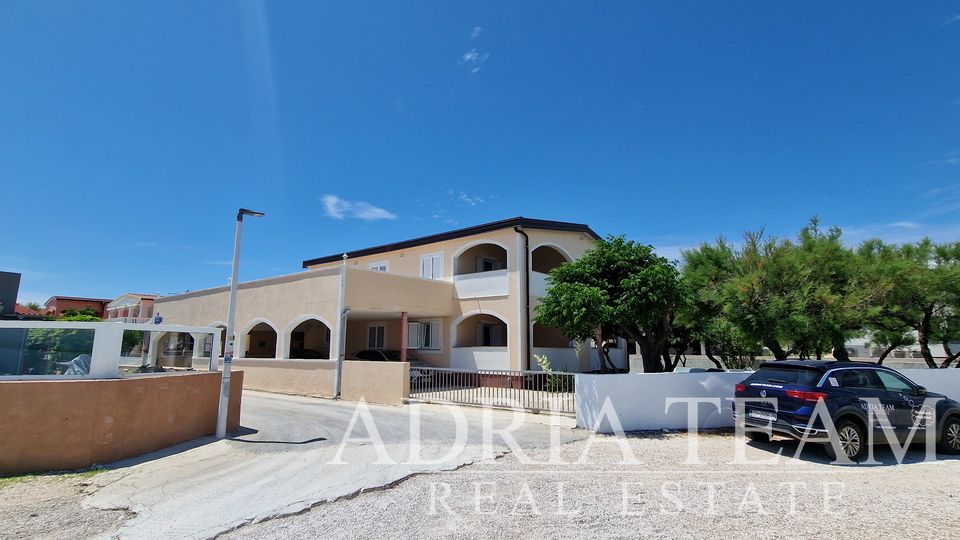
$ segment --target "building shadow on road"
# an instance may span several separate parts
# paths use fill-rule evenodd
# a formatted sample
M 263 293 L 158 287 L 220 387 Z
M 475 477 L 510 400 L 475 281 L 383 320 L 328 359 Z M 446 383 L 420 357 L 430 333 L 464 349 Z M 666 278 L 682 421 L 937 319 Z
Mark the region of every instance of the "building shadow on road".
M 232 438 L 231 441 L 240 443 L 259 444 L 272 444 L 295 445 L 299 445 L 308 444 L 316 442 L 326 441 L 326 437 L 316 437 L 316 438 L 300 441 L 285 441 L 263 440 L 253 440 Z
M 219 441 L 215 436 L 204 436 L 165 448 L 133 457 L 109 463 L 95 465 L 96 467 L 111 470 L 126 468 L 161 459 L 175 455 Z M 227 433 L 227 439 L 230 440 L 236 437 L 249 435 L 258 433 L 258 430 L 241 426 L 239 429 Z

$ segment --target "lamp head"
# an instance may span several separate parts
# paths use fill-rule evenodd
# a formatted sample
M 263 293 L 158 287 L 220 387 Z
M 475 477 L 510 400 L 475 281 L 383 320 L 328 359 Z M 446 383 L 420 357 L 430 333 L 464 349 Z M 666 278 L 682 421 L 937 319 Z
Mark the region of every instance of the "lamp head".
M 237 220 L 242 221 L 243 216 L 246 215 L 256 217 L 262 217 L 266 214 L 243 208 L 240 208 L 237 215 Z

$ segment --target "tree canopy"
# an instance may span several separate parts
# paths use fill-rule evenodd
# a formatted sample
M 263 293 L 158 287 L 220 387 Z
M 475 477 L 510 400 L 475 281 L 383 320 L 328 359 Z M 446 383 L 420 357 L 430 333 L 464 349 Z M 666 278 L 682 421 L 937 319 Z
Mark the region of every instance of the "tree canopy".
M 537 309 L 539 323 L 560 328 L 565 334 L 580 341 L 594 340 L 605 372 L 614 370 L 603 344 L 615 336 L 634 338 L 647 372 L 672 371 L 684 350 L 696 343 L 719 368 L 749 367 L 765 349 L 779 361 L 789 357 L 821 358 L 828 354 L 839 360 L 849 360 L 846 343 L 853 338 L 866 337 L 872 347 L 880 349 L 880 363 L 893 351 L 917 344 L 928 367 L 948 367 L 960 356 L 960 241 L 938 245 L 928 239 L 897 245 L 873 238 L 853 248 L 845 244 L 839 227 L 823 228 L 815 217 L 792 238 L 773 238 L 762 230 L 745 233 L 742 244 L 733 244 L 723 238 L 683 252 L 681 271 L 651 248 L 615 235 L 597 241 L 581 258 L 550 271 L 548 290 Z M 946 354 L 939 366 L 930 349 L 931 342 L 941 344 Z M 667 352 L 671 347 L 678 355 L 672 360 Z
M 595 242 L 594 248 L 586 252 L 580 259 L 551 270 L 548 279 L 549 286 L 537 309 L 537 322 L 559 328 L 569 336 L 582 341 L 593 339 L 601 359 L 601 370 L 605 372 L 615 370 L 604 347 L 607 339 L 618 335 L 634 338 L 643 357 L 645 372 L 673 370 L 669 358 L 664 360 L 665 349 L 669 339 L 677 306 L 685 301 L 685 290 L 676 268 L 666 259 L 655 254 L 652 247 L 627 240 L 622 236 L 609 236 Z

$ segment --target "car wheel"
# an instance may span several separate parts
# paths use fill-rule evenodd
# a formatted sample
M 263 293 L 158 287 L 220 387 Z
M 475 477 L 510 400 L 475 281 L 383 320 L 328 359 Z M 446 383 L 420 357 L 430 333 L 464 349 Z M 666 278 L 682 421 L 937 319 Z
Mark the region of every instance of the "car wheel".
M 956 416 L 950 416 L 944 423 L 942 429 L 941 439 L 937 446 L 938 451 L 945 454 L 954 455 L 960 454 L 960 419 Z
M 855 462 L 863 459 L 866 453 L 867 445 L 862 428 L 854 422 L 849 420 L 845 420 L 837 424 L 837 435 L 841 450 L 848 459 Z M 825 453 L 832 459 L 836 460 L 837 456 L 832 442 L 824 444 Z
M 770 442 L 771 438 L 770 434 L 766 432 L 758 431 L 747 431 L 745 435 L 753 441 L 760 443 L 766 443 Z

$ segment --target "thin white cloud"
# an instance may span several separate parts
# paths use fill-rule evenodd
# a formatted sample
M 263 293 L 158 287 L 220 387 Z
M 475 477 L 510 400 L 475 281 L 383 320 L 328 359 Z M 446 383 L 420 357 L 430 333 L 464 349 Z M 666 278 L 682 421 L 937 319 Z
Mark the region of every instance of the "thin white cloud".
M 43 306 L 50 298 L 54 296 L 53 294 L 46 292 L 39 292 L 19 290 L 17 298 L 17 304 L 25 305 L 31 302 L 35 302 Z
M 320 199 L 323 204 L 326 214 L 334 219 L 355 218 L 362 219 L 368 221 L 383 219 L 397 219 L 398 216 L 388 211 L 365 202 L 359 201 L 346 201 L 334 195 L 325 195 Z
M 937 160 L 932 160 L 924 163 L 921 165 L 930 165 L 943 164 L 952 165 L 960 163 L 960 158 L 947 158 L 949 159 Z
M 888 224 L 867 224 L 856 226 L 842 226 L 844 242 L 848 245 L 855 246 L 868 239 L 879 238 L 887 242 L 896 244 L 917 242 L 928 236 L 935 242 L 945 242 L 954 241 L 960 234 L 960 223 L 930 224 L 910 222 L 897 222 Z
M 37 280 L 57 278 L 60 276 L 38 271 L 35 271 L 18 267 L 14 267 L 0 266 L 0 271 L 15 273 L 20 273 L 23 280 Z
M 483 28 L 479 27 L 475 27 L 472 32 L 470 38 L 472 40 L 476 39 L 479 35 Z
M 942 25 L 942 26 L 946 26 L 955 22 L 960 21 L 960 15 L 956 15 L 946 20 Z
M 488 53 L 477 53 L 476 49 L 472 49 L 472 50 L 462 55 L 460 64 L 463 65 L 468 63 L 473 64 L 481 64 L 489 58 L 490 54 Z
M 480 197 L 470 197 L 464 192 L 460 192 L 459 196 L 458 198 L 463 201 L 473 206 L 477 206 L 477 203 L 481 203 L 486 202 Z

